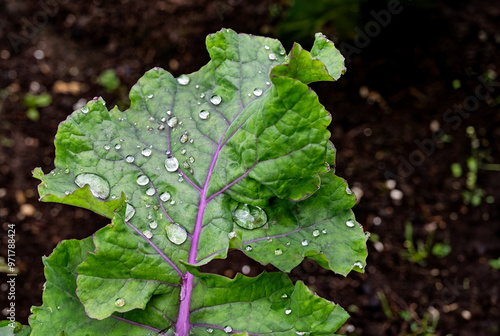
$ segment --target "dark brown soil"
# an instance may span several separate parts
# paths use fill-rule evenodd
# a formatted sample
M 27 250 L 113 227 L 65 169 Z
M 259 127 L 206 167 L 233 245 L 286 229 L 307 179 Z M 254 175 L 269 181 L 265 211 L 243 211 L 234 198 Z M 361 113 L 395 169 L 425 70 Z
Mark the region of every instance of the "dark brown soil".
M 500 84 L 494 77 L 500 66 L 500 2 L 493 0 L 436 2 L 429 8 L 404 4 L 402 12 L 392 16 L 390 24 L 370 39 L 369 44 L 351 55 L 346 75 L 337 83 L 314 85 L 322 102 L 333 115 L 332 138 L 338 150 L 337 174 L 346 178 L 360 197 L 354 210 L 358 220 L 372 235 L 366 274 L 351 274 L 345 278 L 327 272 L 308 259 L 291 273 L 292 279 L 306 281 L 318 294 L 349 308 L 352 317 L 340 333 L 350 335 L 500 335 L 500 272 L 489 266 L 488 261 L 500 257 L 500 180 L 498 171 L 479 169 L 476 188 L 495 198 L 493 205 L 483 201 L 477 206 L 464 204 L 462 193 L 466 188 L 466 177 L 454 178 L 449 165 L 458 161 L 467 172 L 465 163 L 472 151 L 466 128 L 473 125 L 478 135 L 478 150 L 484 163 L 500 163 Z M 64 239 L 87 237 L 107 223 L 105 219 L 83 209 L 37 202 L 36 182 L 30 171 L 39 166 L 47 173 L 53 168 L 54 151 L 53 142 L 59 123 L 73 111 L 73 105 L 81 98 L 104 97 L 109 107 L 117 103 L 124 107 L 128 90 L 146 70 L 158 65 L 178 75 L 195 71 L 209 60 L 204 44 L 205 36 L 224 27 L 240 32 L 272 36 L 283 13 L 283 1 L 271 0 L 250 3 L 230 0 L 193 2 L 180 0 L 145 2 L 122 1 L 8 0 L 0 2 L 0 220 L 3 226 L 0 255 L 7 256 L 7 224 L 15 224 L 18 275 L 16 297 L 17 319 L 26 324 L 30 306 L 41 304 L 42 285 L 44 281 L 41 256 L 49 255 L 58 242 Z M 452 253 L 441 259 L 431 254 L 419 263 L 412 262 L 405 244 L 405 228 L 411 224 L 415 242 L 434 237 L 429 246 L 437 242 L 450 244 Z M 228 260 L 213 262 L 205 270 L 232 276 L 246 265 L 251 267 L 250 275 L 257 275 L 263 267 L 233 251 Z M 41 119 L 34 121 L 27 118 L 22 98 L 28 93 L 49 92 L 53 103 L 39 110 Z M 95 80 L 105 69 L 114 69 L 121 80 L 121 89 L 109 94 Z M 387 8 L 382 0 L 364 5 L 361 23 L 352 23 L 364 31 L 366 22 L 374 21 L 370 11 Z M 0 309 L 7 305 L 6 286 L 1 274 Z M 427 315 L 438 321 L 435 331 L 422 329 Z M 488 87 L 481 78 L 485 73 L 492 78 Z M 356 44 L 347 37 L 341 37 L 338 43 Z M 453 89 L 452 80 L 460 80 L 461 88 Z M 404 196 L 397 201 L 397 192 L 389 179 Z

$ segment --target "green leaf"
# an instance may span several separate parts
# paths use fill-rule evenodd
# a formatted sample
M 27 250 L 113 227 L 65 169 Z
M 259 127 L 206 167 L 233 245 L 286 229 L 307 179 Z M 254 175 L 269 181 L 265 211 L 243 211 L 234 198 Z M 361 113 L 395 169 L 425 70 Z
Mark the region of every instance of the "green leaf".
M 105 334 L 113 336 L 124 335 L 157 335 L 157 329 L 141 326 L 137 324 L 132 324 L 117 318 L 111 318 L 101 321 L 89 318 L 76 294 L 76 268 L 86 257 L 88 253 L 95 249 L 91 237 L 83 240 L 70 240 L 64 241 L 58 245 L 50 257 L 44 257 L 46 284 L 45 282 L 42 307 L 31 307 L 32 314 L 29 320 L 32 329 L 31 336 L 67 335 L 74 336 L 101 335 Z
M 3 321 L 0 321 L 0 335 L 3 336 L 26 336 L 30 334 L 31 330 L 30 326 L 25 326 L 16 321 L 12 322 L 7 320 Z
M 50 257 L 59 268 L 46 260 L 47 273 L 63 272 L 67 290 L 60 294 L 48 290 L 44 305 L 35 314 L 40 328 L 53 318 L 47 311 L 56 297 L 69 301 L 85 313 L 76 323 L 119 323 L 128 323 L 132 328 L 150 326 L 151 330 L 168 330 L 184 336 L 211 322 L 216 334 L 226 327 L 215 317 L 228 315 L 227 307 L 235 306 L 234 314 L 243 314 L 233 322 L 235 332 L 254 334 L 277 327 L 286 336 L 293 330 L 331 335 L 345 320 L 345 312 L 340 308 L 309 293 L 302 283 L 293 287 L 282 275 L 265 274 L 252 280 L 241 276 L 233 280 L 200 274 L 196 267 L 216 258 L 225 258 L 229 248 L 238 248 L 262 263 L 270 263 L 287 272 L 307 257 L 315 259 L 322 266 L 344 275 L 353 269 L 361 272 L 366 258 L 366 238 L 350 210 L 356 201 L 345 182 L 333 174 L 335 151 L 327 128 L 332 118 L 306 83 L 321 80 L 335 80 L 343 71 L 343 61 L 331 42 L 319 34 L 311 54 L 296 45 L 288 56 L 279 42 L 273 39 L 240 34 L 225 29 L 206 38 L 211 61 L 197 72 L 176 78 L 159 67 L 147 72 L 130 91 L 131 106 L 128 110 L 108 109 L 99 97 L 73 113 L 60 125 L 55 142 L 56 149 L 55 170 L 46 175 L 38 168 L 32 174 L 43 182 L 39 186 L 41 200 L 75 205 L 92 210 L 111 219 L 111 223 L 94 234 L 93 240 L 62 247 Z M 269 313 L 269 288 L 289 291 L 292 314 L 285 314 L 281 308 L 274 313 Z M 260 280 L 262 287 L 237 302 L 230 296 L 212 306 L 219 285 L 236 298 L 241 287 Z M 255 321 L 270 319 L 264 324 L 251 325 L 242 317 L 250 303 Z M 72 248 L 83 250 L 69 265 L 59 261 L 60 255 L 70 256 Z M 47 335 L 68 330 L 56 324 Z M 215 316 L 202 315 L 211 310 Z

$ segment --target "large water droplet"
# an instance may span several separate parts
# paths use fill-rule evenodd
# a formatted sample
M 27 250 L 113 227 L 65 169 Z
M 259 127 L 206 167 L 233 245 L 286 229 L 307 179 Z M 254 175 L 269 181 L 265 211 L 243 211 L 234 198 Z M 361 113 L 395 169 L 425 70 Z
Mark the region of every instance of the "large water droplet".
M 155 190 L 154 188 L 150 188 L 146 190 L 146 194 L 149 196 L 153 196 L 155 194 Z
M 215 105 L 219 105 L 221 103 L 222 99 L 220 96 L 216 95 L 215 95 L 210 98 L 210 102 Z
M 174 116 L 175 117 L 171 117 L 167 122 L 168 126 L 172 128 L 174 128 L 178 123 L 178 118 Z
M 301 243 L 302 246 L 308 246 L 308 244 L 309 244 L 307 240 L 303 240 Z
M 208 111 L 204 110 L 203 110 L 199 112 L 199 117 L 204 120 L 208 119 L 210 114 Z
M 128 221 L 133 217 L 136 211 L 134 207 L 129 204 L 127 204 L 126 207 L 125 216 L 125 220 Z
M 125 300 L 121 298 L 117 299 L 115 302 L 115 306 L 119 307 L 123 307 L 125 304 Z
M 79 174 L 75 179 L 75 182 L 80 188 L 87 184 L 89 185 L 91 192 L 94 196 L 102 199 L 106 199 L 109 195 L 110 191 L 110 187 L 108 182 L 105 179 L 98 175 L 90 173 Z
M 116 150 L 117 150 L 121 149 L 121 145 L 119 144 L 115 144 L 115 146 L 114 146 Z
M 89 112 L 89 108 L 87 106 L 83 106 L 81 109 L 81 111 L 85 114 L 87 114 Z
M 165 166 L 168 172 L 175 172 L 178 168 L 179 167 L 179 163 L 177 159 L 174 157 L 170 157 L 165 160 Z
M 152 221 L 154 222 L 150 222 L 149 225 L 151 229 L 156 229 L 158 225 L 156 221 Z
M 249 245 L 245 247 L 245 250 L 248 252 L 252 251 L 254 249 Z
M 267 216 L 264 210 L 259 207 L 240 203 L 237 207 L 233 213 L 233 221 L 238 225 L 243 228 L 250 230 L 262 227 L 267 223 Z
M 167 238 L 173 243 L 177 245 L 179 245 L 186 241 L 187 237 L 187 233 L 185 229 L 183 227 L 176 223 L 171 223 L 166 226 L 166 228 Z
M 149 157 L 150 156 L 152 152 L 150 148 L 146 148 L 142 150 L 141 153 L 143 155 L 146 157 Z
M 276 60 L 277 58 L 275 54 L 273 53 L 269 53 L 269 56 L 268 56 L 270 60 Z
M 231 326 L 228 325 L 224 327 L 224 331 L 227 333 L 233 332 L 231 331 L 233 330 Z
M 169 200 L 170 200 L 171 195 L 167 192 L 165 192 L 161 194 L 160 197 L 161 201 L 166 202 Z
M 188 135 L 186 134 L 182 134 L 180 138 L 180 142 L 182 143 L 186 143 L 188 140 Z
M 253 90 L 253 94 L 258 97 L 262 95 L 263 91 L 262 89 L 257 88 Z
M 188 84 L 190 80 L 188 76 L 184 74 L 180 76 L 177 79 L 178 83 L 181 85 L 186 85 Z
M 318 230 L 314 230 L 313 232 L 313 236 L 316 237 L 318 237 L 320 235 L 320 231 Z
M 138 177 L 136 181 L 138 185 L 139 185 L 143 186 L 148 184 L 149 182 L 149 178 L 146 176 L 144 175 L 142 175 Z
M 125 161 L 129 163 L 133 163 L 135 160 L 136 159 L 132 156 L 130 155 L 126 157 L 125 160 Z
M 275 255 L 278 255 L 276 256 L 281 255 L 282 255 L 283 251 L 280 249 L 276 249 L 275 251 Z
M 346 226 L 350 227 L 354 227 L 355 225 L 354 221 L 353 220 L 350 220 L 346 221 Z

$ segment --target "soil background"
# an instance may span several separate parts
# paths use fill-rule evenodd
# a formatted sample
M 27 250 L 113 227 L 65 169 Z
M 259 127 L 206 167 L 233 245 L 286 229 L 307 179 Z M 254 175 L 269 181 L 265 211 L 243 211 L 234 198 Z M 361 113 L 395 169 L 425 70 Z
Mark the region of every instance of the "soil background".
M 339 333 L 347 335 L 500 335 L 500 272 L 489 265 L 489 260 L 500 258 L 500 180 L 498 170 L 479 169 L 474 191 L 483 190 L 485 196 L 477 206 L 464 203 L 462 195 L 466 190 L 467 159 L 473 155 L 486 164 L 500 164 L 500 83 L 495 78 L 500 65 L 500 2 L 493 0 L 472 1 L 437 1 L 428 7 L 403 1 L 401 13 L 391 15 L 391 22 L 377 32 L 368 24 L 374 21 L 373 11 L 388 9 L 385 1 L 366 1 L 348 29 L 351 34 L 336 36 L 335 22 L 327 22 L 322 30 L 348 53 L 347 72 L 338 82 L 315 84 L 320 100 L 332 114 L 332 139 L 338 151 L 336 173 L 347 180 L 359 198 L 354 209 L 357 219 L 371 235 L 367 268 L 364 274 L 352 273 L 345 278 L 324 270 L 308 259 L 290 273 L 293 280 L 302 280 L 321 296 L 334 301 L 350 311 L 351 318 Z M 33 169 L 40 166 L 46 174 L 53 168 L 54 150 L 53 142 L 58 126 L 80 103 L 102 95 L 110 108 L 116 104 L 126 106 L 127 92 L 146 70 L 159 65 L 175 75 L 194 72 L 209 61 L 204 43 L 206 35 L 225 27 L 239 32 L 276 37 L 289 5 L 287 1 L 192 1 L 176 0 L 147 2 L 131 1 L 3 0 L 0 4 L 0 189 L 1 256 L 7 257 L 7 230 L 9 224 L 16 224 L 16 261 L 19 272 L 16 285 L 17 320 L 26 325 L 31 305 L 40 305 L 44 278 L 41 257 L 49 254 L 61 240 L 87 237 L 108 223 L 107 219 L 85 210 L 57 204 L 38 203 L 37 182 L 30 174 Z M 257 275 L 265 268 L 237 252 L 231 252 L 229 259 L 215 261 L 204 269 L 232 277 L 246 265 L 250 266 L 250 275 Z M 413 243 L 421 242 L 427 252 L 434 246 L 452 248 L 448 255 L 439 257 L 430 253 L 418 262 L 408 254 L 410 244 L 404 232 L 407 226 L 413 228 Z M 24 98 L 27 93 L 46 93 L 52 95 L 51 105 L 39 108 L 39 121 L 28 118 Z M 120 88 L 110 93 L 97 83 L 97 76 L 107 69 L 113 69 L 121 80 Z M 5 317 L 7 302 L 5 273 L 1 273 L 0 298 L 1 320 Z M 465 173 L 455 178 L 449 169 L 452 163 L 460 163 Z M 466 131 L 472 125 L 478 139 L 472 142 Z M 371 32 L 367 43 L 361 43 L 359 32 Z M 427 326 L 427 318 L 436 322 L 435 328 Z M 288 51 L 292 41 L 283 41 Z

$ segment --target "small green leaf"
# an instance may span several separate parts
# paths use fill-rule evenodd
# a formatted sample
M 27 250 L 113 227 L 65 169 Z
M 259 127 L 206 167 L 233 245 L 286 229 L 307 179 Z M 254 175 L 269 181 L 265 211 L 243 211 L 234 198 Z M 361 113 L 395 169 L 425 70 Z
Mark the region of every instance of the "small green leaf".
M 108 69 L 101 73 L 97 79 L 97 82 L 105 88 L 108 92 L 112 92 L 118 88 L 120 84 L 120 80 L 113 69 Z

